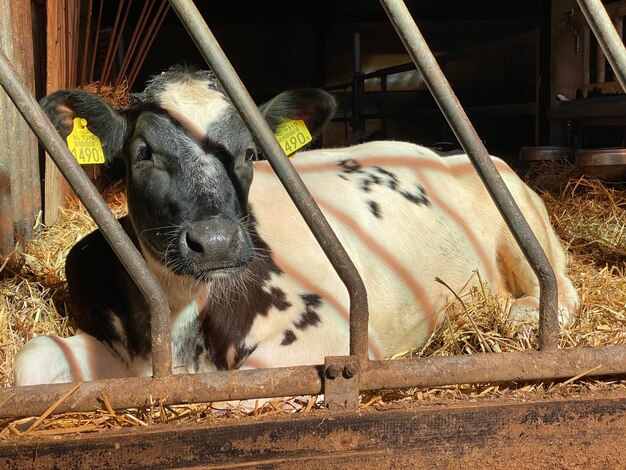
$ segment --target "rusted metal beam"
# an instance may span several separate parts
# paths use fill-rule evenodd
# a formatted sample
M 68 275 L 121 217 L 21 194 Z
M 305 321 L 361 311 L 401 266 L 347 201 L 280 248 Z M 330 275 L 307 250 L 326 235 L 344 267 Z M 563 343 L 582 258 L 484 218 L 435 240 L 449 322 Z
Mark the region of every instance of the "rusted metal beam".
M 257 140 L 275 172 L 290 196 L 337 273 L 347 288 L 350 300 L 350 352 L 358 357 L 363 362 L 367 362 L 368 346 L 368 319 L 367 294 L 361 277 L 322 213 L 291 163 L 278 143 L 271 130 L 198 10 L 191 0 L 169 0 L 172 6 L 239 113 Z
M 617 79 L 625 91 L 626 89 L 626 50 L 622 41 L 604 6 L 600 0 L 577 0 L 580 7 L 591 29 L 594 33 L 606 57 L 610 64 Z
M 626 345 L 589 348 L 579 348 L 544 351 L 531 350 L 522 352 L 492 353 L 446 357 L 428 357 L 369 362 L 367 369 L 359 371 L 358 378 L 360 391 L 416 387 L 424 388 L 449 385 L 563 379 L 580 376 L 596 376 L 626 374 Z M 98 398 L 105 395 L 115 408 L 129 408 L 150 400 L 164 399 L 165 404 L 196 403 L 241 399 L 267 398 L 279 396 L 317 395 L 323 392 L 323 365 L 286 368 L 228 371 L 197 374 L 184 374 L 161 378 L 142 377 L 85 382 L 57 408 L 57 412 L 93 411 L 98 404 Z M 0 418 L 21 416 L 40 415 L 71 388 L 72 384 L 54 384 L 48 385 L 7 388 L 0 389 Z
M 544 252 L 514 200 L 494 164 L 443 73 L 423 36 L 402 0 L 379 0 L 437 103 L 464 150 L 467 153 L 493 200 L 538 278 L 540 286 L 540 306 L 539 345 L 540 349 L 549 350 L 557 348 L 559 327 L 557 315 L 558 299 L 556 277 Z
M 72 186 L 79 198 L 98 225 L 114 251 L 143 294 L 149 306 L 151 314 L 153 372 L 155 376 L 163 377 L 172 374 L 172 360 L 171 355 L 169 306 L 157 280 L 147 267 L 143 259 L 88 177 L 70 153 L 67 146 L 34 98 L 22 84 L 14 68 L 4 53 L 0 52 L 0 83 L 64 176 Z

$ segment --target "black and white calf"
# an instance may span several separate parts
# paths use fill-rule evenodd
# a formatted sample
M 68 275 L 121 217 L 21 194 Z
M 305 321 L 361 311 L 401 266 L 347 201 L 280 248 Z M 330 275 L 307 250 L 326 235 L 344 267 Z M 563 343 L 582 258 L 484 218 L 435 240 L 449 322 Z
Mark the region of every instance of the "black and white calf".
M 257 150 L 251 134 L 209 73 L 172 69 L 154 78 L 133 107 L 117 112 L 95 96 L 82 91 L 59 91 L 43 99 L 43 106 L 63 136 L 68 134 L 74 116 L 86 118 L 89 129 L 101 138 L 108 160 L 120 155 L 125 159 L 129 215 L 121 222 L 162 285 L 170 304 L 175 372 L 193 372 L 252 367 L 268 367 L 322 363 L 325 356 L 348 354 L 348 294 L 267 162 L 253 163 Z M 538 282 L 464 154 L 443 159 L 427 148 L 401 142 L 372 142 L 352 147 L 301 152 L 293 162 L 350 255 L 366 284 L 370 308 L 369 349 L 372 358 L 385 358 L 424 344 L 440 319 L 438 315 L 451 293 L 434 278 L 439 277 L 458 293 L 468 282 L 477 283 L 473 271 L 478 270 L 493 292 L 513 294 L 513 316 L 537 313 Z M 70 338 L 43 336 L 30 341 L 16 358 L 15 373 L 17 385 L 150 375 L 150 320 L 145 302 L 98 229 L 75 245 L 68 256 L 66 270 L 75 313 L 74 320 L 81 332 Z M 560 315 L 568 322 L 578 307 L 578 296 L 565 272 L 565 253 L 551 227 L 542 201 L 501 160 L 493 159 L 547 253 L 558 277 Z M 315 133 L 334 112 L 333 98 L 321 91 L 284 92 L 262 108 L 272 127 L 283 118 L 304 119 Z

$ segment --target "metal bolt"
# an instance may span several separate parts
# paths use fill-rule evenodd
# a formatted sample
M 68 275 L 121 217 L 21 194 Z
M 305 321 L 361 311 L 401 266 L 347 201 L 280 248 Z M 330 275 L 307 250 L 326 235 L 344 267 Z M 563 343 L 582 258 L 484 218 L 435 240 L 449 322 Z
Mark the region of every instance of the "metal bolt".
M 351 378 L 355 376 L 358 372 L 358 364 L 354 362 L 350 362 L 345 365 L 344 370 L 344 376 L 347 378 Z
M 326 374 L 327 378 L 332 379 L 334 379 L 338 377 L 342 374 L 342 367 L 336 364 L 332 364 L 328 366 L 326 370 Z

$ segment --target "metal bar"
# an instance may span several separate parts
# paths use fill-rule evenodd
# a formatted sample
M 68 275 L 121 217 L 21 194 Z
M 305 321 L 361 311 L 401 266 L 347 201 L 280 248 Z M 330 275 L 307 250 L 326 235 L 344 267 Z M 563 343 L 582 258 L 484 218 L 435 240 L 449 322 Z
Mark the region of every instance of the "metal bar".
M 381 128 L 386 139 L 388 135 L 388 83 L 387 76 L 381 76 L 380 81 L 381 105 L 382 109 L 381 110 Z
M 350 301 L 350 353 L 359 357 L 362 364 L 368 360 L 368 315 L 366 290 L 358 272 L 298 174 L 278 143 L 271 130 L 197 9 L 191 0 L 169 0 L 187 30 L 245 122 L 260 144 L 271 165 L 331 263 L 348 290 Z
M 538 278 L 540 287 L 539 348 L 548 350 L 557 348 L 559 327 L 557 315 L 557 287 L 555 275 L 544 252 L 512 197 L 483 144 L 438 65 L 436 60 L 402 0 L 380 0 L 382 5 L 425 81 L 434 98 L 463 148 L 470 158 L 493 200 Z
M 582 45 L 582 59 L 583 63 L 582 74 L 582 79 L 584 96 L 586 97 L 589 87 L 591 80 L 590 75 L 591 61 L 590 57 L 591 49 L 591 34 L 589 26 L 584 26 L 582 36 L 583 36 Z
M 529 351 L 481 354 L 445 357 L 440 356 L 369 362 L 368 367 L 359 373 L 359 387 L 362 391 L 414 387 L 425 388 L 459 384 L 466 384 L 563 379 L 579 376 L 591 377 L 626 373 L 626 345 L 588 348 L 575 348 L 550 351 Z M 98 401 L 104 394 L 117 409 L 134 407 L 145 401 L 164 399 L 165 404 L 202 403 L 217 401 L 320 394 L 323 390 L 323 365 L 313 365 L 285 368 L 226 371 L 196 374 L 183 374 L 162 378 L 139 377 L 85 382 L 57 408 L 56 412 L 92 411 L 99 405 Z M 0 389 L 0 418 L 39 415 L 45 411 L 73 386 L 66 383 Z
M 129 13 L 131 9 L 133 0 L 129 0 L 121 23 L 119 27 L 115 30 L 111 39 L 113 44 L 112 49 L 111 60 L 105 64 L 106 68 L 104 74 L 105 79 L 109 79 L 111 71 L 119 44 L 123 35 L 124 30 Z
M 626 51 L 622 42 L 601 0 L 577 0 L 580 7 L 590 27 L 594 33 L 611 66 L 616 77 L 623 89 L 626 90 Z
M 149 37 L 154 26 L 157 22 L 157 19 L 161 12 L 163 7 L 167 0 L 162 0 L 160 6 L 152 18 L 149 17 L 152 12 L 152 7 L 156 5 L 157 0 L 153 0 L 153 4 L 147 14 L 141 32 L 142 33 L 141 42 L 137 41 L 138 48 L 130 69 L 127 75 L 128 89 L 132 88 L 131 80 L 135 81 L 133 78 L 138 72 L 139 65 L 138 64 L 139 58 L 144 55 L 144 54 L 148 48 Z
M 138 74 L 142 67 L 156 37 L 169 11 L 170 6 L 167 0 L 163 0 L 146 34 L 147 41 L 142 49 L 138 54 L 134 63 L 134 72 L 131 72 L 128 81 L 128 88 L 131 89 L 136 79 Z
M 131 59 L 139 42 L 139 37 L 143 30 L 148 17 L 150 15 L 152 8 L 156 3 L 152 0 L 146 0 L 143 5 L 140 15 L 134 30 L 120 70 L 117 76 L 114 86 L 115 90 L 121 83 L 128 67 Z
M 113 60 L 113 55 L 112 51 L 115 38 L 124 2 L 124 0 L 119 0 L 118 8 L 116 14 L 116 15 L 109 39 L 107 50 L 104 63 L 102 67 L 101 72 L 98 88 L 99 93 L 100 89 L 106 78 L 105 74 L 109 66 L 109 62 Z
M 95 65 L 97 54 L 100 32 L 101 22 L 102 18 L 103 6 L 105 0 L 100 0 L 99 10 L 96 25 L 96 29 L 94 41 L 93 51 L 90 69 L 89 80 L 91 82 L 93 82 L 94 76 Z
M 149 306 L 151 314 L 153 372 L 156 377 L 164 377 L 172 374 L 172 362 L 171 355 L 169 305 L 156 279 L 129 238 L 80 166 L 72 156 L 67 146 L 34 98 L 23 85 L 12 65 L 4 53 L 0 52 L 0 83 L 6 92 L 53 160 L 63 175 L 68 181 L 90 214 L 96 222 L 114 251 L 143 294 Z
M 358 32 L 353 35 L 353 69 L 352 92 L 352 110 L 353 114 L 352 129 L 354 134 L 365 129 L 365 123 L 363 118 L 364 110 L 364 104 L 363 102 L 364 96 L 363 92 L 364 88 L 364 81 L 361 66 L 361 50 L 360 35 Z
M 83 51 L 82 64 L 79 85 L 85 85 L 87 60 L 89 48 L 88 46 L 90 37 L 92 16 L 93 4 L 93 0 L 89 0 L 88 4 L 87 15 L 87 20 L 85 33 L 83 43 Z

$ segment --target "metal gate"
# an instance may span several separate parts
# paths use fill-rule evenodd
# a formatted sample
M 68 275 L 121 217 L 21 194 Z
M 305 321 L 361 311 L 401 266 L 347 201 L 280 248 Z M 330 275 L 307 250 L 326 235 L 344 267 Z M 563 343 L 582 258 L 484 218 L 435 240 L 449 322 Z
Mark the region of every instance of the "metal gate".
M 30 93 L 25 90 L 6 56 L 0 52 L 0 82 L 94 219 L 146 298 L 151 310 L 153 377 L 114 379 L 81 383 L 7 388 L 0 390 L 0 418 L 41 414 L 57 401 L 56 412 L 87 411 L 96 408 L 98 397 L 105 395 L 120 408 L 135 406 L 147 396 L 166 397 L 166 404 L 202 402 L 324 393 L 327 404 L 335 407 L 356 405 L 360 391 L 388 388 L 425 387 L 458 384 L 567 378 L 586 372 L 595 376 L 626 373 L 626 346 L 611 346 L 583 349 L 558 349 L 557 291 L 555 276 L 541 248 L 515 203 L 402 0 L 379 0 L 461 144 L 471 160 L 538 277 L 541 289 L 540 300 L 539 350 L 466 356 L 414 358 L 375 362 L 368 358 L 367 299 L 365 288 L 354 266 L 284 153 L 214 37 L 191 0 L 170 0 L 171 4 L 251 131 L 346 287 L 350 297 L 350 356 L 328 357 L 324 365 L 177 375 L 172 375 L 169 309 L 158 284 L 141 257 Z M 600 0 L 577 0 L 623 87 L 626 87 L 626 52 Z

